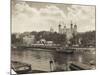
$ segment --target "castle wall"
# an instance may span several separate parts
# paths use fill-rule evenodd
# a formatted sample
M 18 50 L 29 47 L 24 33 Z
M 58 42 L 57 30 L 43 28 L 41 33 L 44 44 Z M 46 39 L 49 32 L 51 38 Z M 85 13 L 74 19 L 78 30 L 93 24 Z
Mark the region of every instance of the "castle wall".
M 73 33 L 71 29 L 66 29 L 66 39 L 69 40 L 73 37 Z

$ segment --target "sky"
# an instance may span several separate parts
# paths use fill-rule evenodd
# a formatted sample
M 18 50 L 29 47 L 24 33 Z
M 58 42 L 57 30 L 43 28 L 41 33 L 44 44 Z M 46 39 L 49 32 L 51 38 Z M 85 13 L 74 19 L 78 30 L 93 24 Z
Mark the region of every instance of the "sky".
M 53 3 L 48 3 L 29 1 L 12 0 L 12 12 L 11 10 L 12 17 L 11 22 L 12 20 L 12 33 L 18 32 L 23 33 L 21 32 L 40 31 L 49 31 L 51 27 L 55 30 L 53 31 L 58 31 L 58 25 L 61 24 L 62 26 L 62 28 L 66 25 L 67 28 L 70 28 L 71 21 L 75 26 L 76 23 L 77 27 L 77 31 L 79 32 L 83 32 L 95 30 L 95 6 L 78 5 L 69 4 L 65 4 L 57 3 L 59 4 Z

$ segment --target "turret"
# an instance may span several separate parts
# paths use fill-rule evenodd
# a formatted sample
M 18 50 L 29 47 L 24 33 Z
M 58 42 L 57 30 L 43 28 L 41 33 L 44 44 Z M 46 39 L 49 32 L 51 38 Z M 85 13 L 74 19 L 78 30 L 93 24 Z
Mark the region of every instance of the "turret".
M 63 31 L 64 34 L 66 34 L 66 26 L 64 26 Z
M 58 28 L 60 28 L 58 30 L 60 34 L 61 32 L 61 25 L 59 24 Z
M 77 25 L 75 23 L 74 27 L 74 31 L 77 31 Z
M 77 25 L 75 23 L 74 28 L 74 35 L 77 35 Z

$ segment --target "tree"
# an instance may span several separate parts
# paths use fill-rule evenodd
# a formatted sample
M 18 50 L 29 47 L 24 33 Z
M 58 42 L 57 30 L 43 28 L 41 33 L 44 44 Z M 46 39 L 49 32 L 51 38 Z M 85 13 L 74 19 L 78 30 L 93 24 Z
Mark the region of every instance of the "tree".
M 16 35 L 15 34 L 11 34 L 11 42 L 13 45 L 16 41 Z
M 12 34 L 11 37 L 11 43 L 15 45 L 21 45 L 23 42 L 23 38 L 22 37 L 16 38 L 16 34 Z
M 75 44 L 76 41 L 77 43 L 77 45 L 79 40 L 81 37 L 81 43 L 84 47 L 85 46 L 89 44 L 94 44 L 95 46 L 96 36 L 96 31 L 87 31 L 89 32 L 80 33 L 76 35 L 76 36 L 71 39 L 70 38 L 71 44 Z

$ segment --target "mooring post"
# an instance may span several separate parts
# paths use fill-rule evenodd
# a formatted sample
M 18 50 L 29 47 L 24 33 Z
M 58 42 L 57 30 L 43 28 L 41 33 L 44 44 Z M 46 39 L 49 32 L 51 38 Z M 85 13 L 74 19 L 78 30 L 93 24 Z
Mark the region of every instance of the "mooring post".
M 53 58 L 50 58 L 49 65 L 50 63 L 50 72 L 54 71 L 54 62 Z

